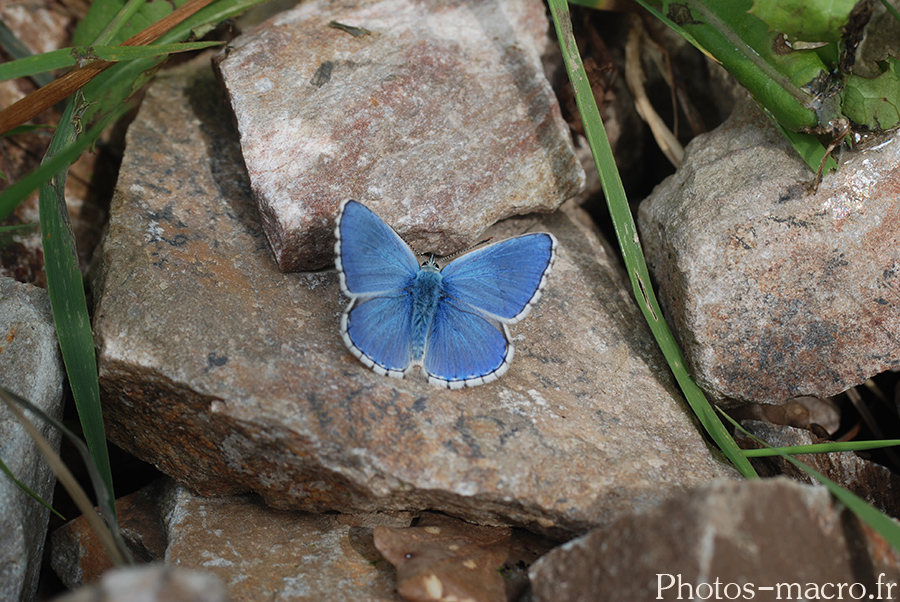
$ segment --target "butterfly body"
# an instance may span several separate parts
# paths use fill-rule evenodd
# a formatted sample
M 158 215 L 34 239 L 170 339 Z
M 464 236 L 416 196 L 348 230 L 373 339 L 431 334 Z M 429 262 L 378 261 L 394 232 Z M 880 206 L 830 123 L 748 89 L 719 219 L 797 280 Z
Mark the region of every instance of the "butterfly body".
M 452 388 L 490 383 L 507 371 L 513 356 L 507 326 L 524 318 L 539 297 L 555 257 L 556 239 L 548 233 L 530 234 L 502 241 L 466 254 L 440 270 L 433 256 L 420 266 L 406 243 L 373 212 L 358 202 L 350 200 L 342 204 L 336 230 L 336 265 L 340 274 L 342 290 L 351 300 L 342 317 L 341 326 L 344 341 L 353 354 L 379 374 L 402 378 L 414 365 L 422 366 L 432 384 Z
M 425 353 L 427 338 L 432 326 L 434 318 L 439 306 L 442 294 L 443 276 L 432 258 L 420 268 L 417 274 L 411 291 L 412 295 L 412 318 L 410 348 L 411 358 L 413 362 L 421 363 Z

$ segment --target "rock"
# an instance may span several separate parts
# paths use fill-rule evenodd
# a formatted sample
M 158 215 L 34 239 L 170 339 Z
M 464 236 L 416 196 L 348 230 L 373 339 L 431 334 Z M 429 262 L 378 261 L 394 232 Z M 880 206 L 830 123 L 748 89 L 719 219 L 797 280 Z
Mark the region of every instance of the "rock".
M 65 586 L 71 590 L 99 581 L 104 574 L 115 567 L 96 534 L 84 517 L 80 516 L 57 529 L 51 535 L 50 559 L 52 568 Z M 161 479 L 136 492 L 116 500 L 116 512 L 121 533 L 134 559 L 139 562 L 163 561 L 166 548 L 166 535 L 159 506 L 164 483 Z
M 825 488 L 801 485 L 782 478 L 762 481 L 722 482 L 707 484 L 669 500 L 648 512 L 637 512 L 553 550 L 534 564 L 530 572 L 534 602 L 556 601 L 641 600 L 836 599 L 841 583 L 845 599 L 894 599 L 900 579 L 900 554 L 840 505 L 833 502 Z
M 478 242 L 491 224 L 510 215 L 553 210 L 580 190 L 584 177 L 556 100 L 542 70 L 540 55 L 549 41 L 545 6 L 537 0 L 448 3 L 436 1 L 385 0 L 359 3 L 308 2 L 272 18 L 230 43 L 218 65 L 240 132 L 243 155 L 268 238 L 282 271 L 319 269 L 333 263 L 334 223 L 340 201 L 352 197 L 372 207 L 416 249 L 445 255 Z
M 231 599 L 220 581 L 208 573 L 186 570 L 157 563 L 144 566 L 121 568 L 105 573 L 99 583 L 56 598 L 54 602 L 133 602 L 137 600 L 141 602 L 229 602 Z
M 852 452 L 832 452 L 824 454 L 797 454 L 796 458 L 868 502 L 881 511 L 896 518 L 900 518 L 900 477 L 884 466 L 863 458 Z M 752 435 L 775 447 L 806 445 L 830 442 L 816 438 L 810 431 L 789 427 L 748 420 L 740 423 Z M 761 476 L 785 475 L 802 483 L 815 484 L 816 480 L 780 457 L 753 458 L 753 464 Z M 740 433 L 736 433 L 735 438 L 741 447 L 754 449 L 762 446 Z
M 208 66 L 196 63 L 158 76 L 130 130 L 102 256 L 94 325 L 107 432 L 112 441 L 206 496 L 256 491 L 272 506 L 313 511 L 359 512 L 433 509 L 480 523 L 526 526 L 552 536 L 580 533 L 629 509 L 651 506 L 671 492 L 734 472 L 711 457 L 624 282 L 615 258 L 581 211 L 572 207 L 541 218 L 530 216 L 506 220 L 489 231 L 499 239 L 530 230 L 550 230 L 559 238 L 559 256 L 541 300 L 529 318 L 514 328 L 516 355 L 508 373 L 494 384 L 459 391 L 441 390 L 416 377 L 401 380 L 379 376 L 364 366 L 344 347 L 339 330 L 342 302 L 336 270 L 297 274 L 280 273 L 272 259 L 243 173 L 238 144 Z
M 63 370 L 49 300 L 45 290 L 0 276 L 0 386 L 26 399 L 50 416 L 60 420 L 62 414 Z M 0 600 L 31 600 L 35 596 L 50 511 L 20 489 L 5 474 L 0 480 Z M 30 436 L 4 403 L 0 402 L 0 441 L 2 445 L 1 459 L 12 474 L 46 501 L 52 503 L 55 478 Z M 58 452 L 60 434 L 47 424 L 37 421 L 35 425 Z
M 745 105 L 715 132 L 693 139 L 681 170 L 661 184 L 640 206 L 639 221 L 649 264 L 659 285 L 662 304 L 697 382 L 716 398 L 779 404 L 799 395 L 832 396 L 900 363 L 896 342 L 900 332 L 900 306 L 895 295 L 900 284 L 900 232 L 896 227 L 900 206 L 897 191 L 900 137 L 876 146 L 845 153 L 839 173 L 827 175 L 814 195 L 805 191 L 813 175 L 761 110 Z
M 180 569 L 192 569 L 213 574 L 235 602 L 275 599 L 285 602 L 307 600 L 359 601 L 366 600 L 397 600 L 395 570 L 378 554 L 373 541 L 373 530 L 378 527 L 408 527 L 413 519 L 412 514 L 321 515 L 275 510 L 264 505 L 258 497 L 249 495 L 210 499 L 199 496 L 166 479 L 136 493 L 128 503 L 116 502 L 124 533 L 135 550 L 134 541 L 152 542 L 150 558 Z M 97 580 L 111 568 L 103 550 L 92 543 L 86 523 L 79 517 L 53 534 L 53 557 L 79 558 L 83 567 L 106 567 L 98 574 L 53 565 L 68 588 L 74 589 Z
M 285 601 L 326 600 L 337 602 L 390 601 L 400 600 L 395 591 L 394 569 L 380 557 L 373 543 L 373 529 L 379 526 L 399 527 L 410 525 L 412 516 L 379 514 L 359 515 L 317 515 L 276 510 L 268 507 L 254 496 L 210 499 L 199 497 L 181 486 L 171 490 L 165 519 L 169 543 L 166 553 L 166 563 L 210 571 L 223 581 L 235 602 L 274 599 Z

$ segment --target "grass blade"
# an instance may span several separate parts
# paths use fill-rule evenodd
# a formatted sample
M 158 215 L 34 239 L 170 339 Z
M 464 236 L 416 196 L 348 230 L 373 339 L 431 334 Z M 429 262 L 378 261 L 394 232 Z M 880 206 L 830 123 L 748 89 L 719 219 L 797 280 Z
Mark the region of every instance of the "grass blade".
M 124 114 L 128 109 L 128 105 L 123 105 L 118 112 L 111 114 L 100 123 L 91 128 L 87 133 L 60 151 L 55 153 L 52 158 L 46 157 L 40 167 L 7 188 L 0 195 L 0 221 L 6 219 L 15 209 L 18 204 L 26 198 L 44 182 L 48 180 L 52 174 L 69 165 L 77 159 L 83 151 L 93 144 L 100 135 L 105 127 Z
M 61 352 L 86 441 L 95 463 L 105 482 L 110 505 L 114 508 L 113 486 L 99 395 L 98 372 L 82 276 L 79 266 L 74 237 L 64 195 L 64 190 L 68 167 L 68 161 L 39 188 L 39 210 L 48 292 Z M 75 102 L 69 102 L 44 159 L 47 164 L 76 140 L 74 121 Z
M 794 455 L 798 454 L 827 453 L 853 451 L 861 451 L 873 449 L 878 449 L 900 445 L 900 440 L 880 440 L 835 442 L 779 447 L 768 447 L 761 449 L 745 449 L 741 451 L 747 458 L 760 457 L 767 457 L 786 454 Z
M 777 448 L 772 448 L 769 444 L 748 432 L 735 420 L 724 412 L 720 412 L 734 427 L 745 435 L 764 447 L 772 450 L 778 455 L 818 481 L 828 489 L 830 493 L 840 501 L 863 521 L 876 531 L 896 550 L 900 550 L 900 526 L 894 520 L 872 506 L 864 500 L 831 480 L 811 467 Z
M 25 399 L 0 387 L 0 397 L 30 435 L 58 479 L 90 525 L 97 534 L 102 544 L 116 565 L 133 564 L 133 560 L 118 528 L 115 518 L 114 506 L 110 507 L 104 483 L 85 444 L 69 430 Z M 43 421 L 52 425 L 68 438 L 82 458 L 95 490 L 101 514 L 97 513 L 86 494 L 68 468 L 37 429 L 24 415 L 23 409 L 30 411 Z
M 0 81 L 29 76 L 40 73 L 74 66 L 83 61 L 101 60 L 115 62 L 148 58 L 201 49 L 223 44 L 221 41 L 200 42 L 139 46 L 85 46 L 66 48 L 0 64 Z
M 86 85 L 99 75 L 117 63 L 99 60 L 90 63 L 68 73 L 0 111 L 0 135 L 29 120 Z M 215 0 L 187 0 L 189 1 L 139 33 L 124 41 L 121 45 L 135 46 L 148 44 L 171 30 Z M 154 3 L 154 5 L 163 5 L 163 3 Z M 97 110 L 91 109 L 91 115 Z M 178 40 L 167 40 L 172 43 Z
M 62 520 L 65 521 L 65 517 L 62 515 L 40 496 L 23 482 L 18 479 L 10 470 L 2 460 L 0 460 L 0 471 L 4 472 L 13 482 L 18 487 L 27 494 L 53 513 Z
M 635 297 L 667 361 L 689 404 L 707 432 L 729 460 L 747 477 L 757 477 L 757 473 L 738 447 L 699 388 L 688 375 L 683 357 L 664 319 L 654 294 L 636 229 L 605 131 L 575 41 L 566 0 L 549 0 L 550 10 L 568 74 L 574 89 L 576 100 L 584 125 L 586 135 L 599 173 L 620 248 L 622 252 Z
M 14 59 L 23 59 L 32 55 L 29 49 L 23 45 L 2 20 L 0 18 L 0 46 Z M 34 74 L 31 78 L 39 87 L 47 84 L 53 79 L 49 75 L 43 74 Z

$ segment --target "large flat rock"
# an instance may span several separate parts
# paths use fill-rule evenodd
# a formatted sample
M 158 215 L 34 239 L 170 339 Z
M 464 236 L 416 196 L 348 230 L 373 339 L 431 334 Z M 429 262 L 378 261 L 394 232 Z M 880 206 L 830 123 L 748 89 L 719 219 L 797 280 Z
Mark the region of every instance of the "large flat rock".
M 342 344 L 339 326 L 343 301 L 336 271 L 282 274 L 270 254 L 241 162 L 238 142 L 208 64 L 196 63 L 158 77 L 130 130 L 103 250 L 94 325 L 106 422 L 111 440 L 203 494 L 227 494 L 254 491 L 279 508 L 350 511 L 435 509 L 476 521 L 520 525 L 557 535 L 581 532 L 628 509 L 652 506 L 670 492 L 734 472 L 711 457 L 625 285 L 617 263 L 583 212 L 573 207 L 540 217 L 529 216 L 505 220 L 488 232 L 499 239 L 525 231 L 550 230 L 559 240 L 559 255 L 541 301 L 528 318 L 513 329 L 517 354 L 506 376 L 489 385 L 456 391 L 434 388 L 420 377 L 401 380 L 379 376 L 362 365 Z

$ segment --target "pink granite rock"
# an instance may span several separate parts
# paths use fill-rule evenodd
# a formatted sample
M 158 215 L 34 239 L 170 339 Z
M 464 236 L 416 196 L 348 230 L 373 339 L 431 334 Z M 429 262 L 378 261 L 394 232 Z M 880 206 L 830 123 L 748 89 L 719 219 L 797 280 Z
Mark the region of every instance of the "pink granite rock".
M 806 192 L 813 175 L 769 120 L 754 105 L 742 107 L 718 130 L 695 139 L 689 146 L 684 165 L 641 204 L 639 218 L 647 256 L 659 288 L 663 307 L 698 383 L 716 397 L 779 404 L 799 395 L 832 396 L 900 363 L 897 341 L 900 336 L 900 193 L 900 138 L 896 137 L 844 154 L 840 172 L 826 176 L 814 195 Z
M 477 242 L 489 226 L 507 216 L 554 209 L 581 189 L 585 175 L 573 152 L 569 132 L 541 66 L 540 53 L 548 42 L 544 4 L 537 0 L 448 3 L 435 1 L 384 0 L 376 2 L 342 3 L 312 1 L 274 17 L 232 42 L 217 62 L 240 132 L 242 152 L 269 241 L 282 271 L 317 269 L 332 264 L 333 228 L 339 202 L 352 197 L 372 207 L 418 250 L 446 254 Z

